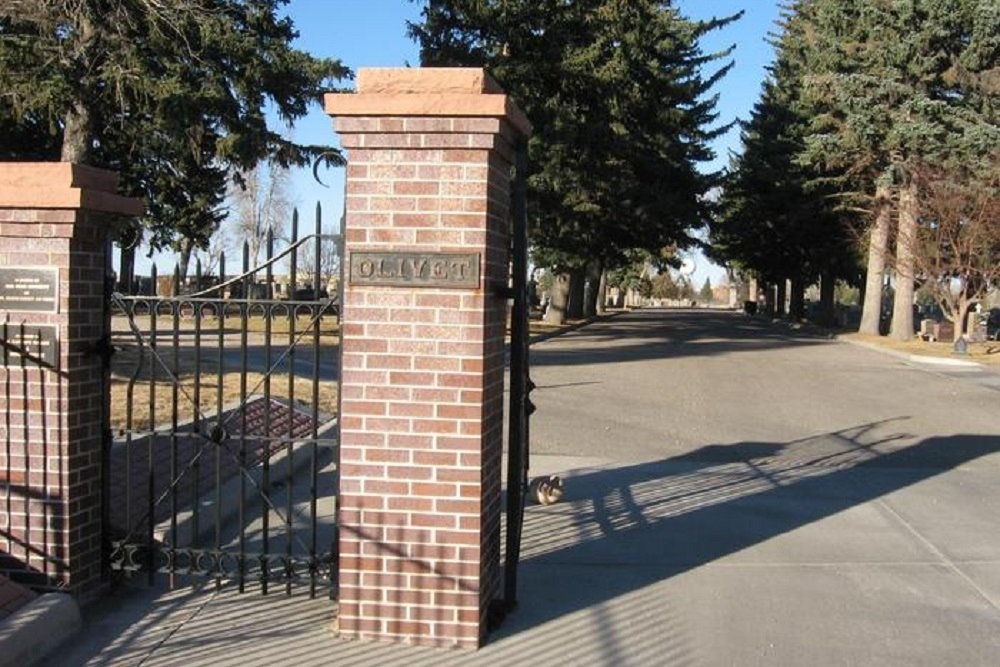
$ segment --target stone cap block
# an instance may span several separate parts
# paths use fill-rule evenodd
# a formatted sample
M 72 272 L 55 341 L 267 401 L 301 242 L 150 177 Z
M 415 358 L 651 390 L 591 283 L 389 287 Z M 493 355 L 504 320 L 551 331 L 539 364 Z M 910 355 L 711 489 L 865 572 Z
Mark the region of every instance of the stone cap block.
M 325 111 L 335 117 L 489 117 L 506 119 L 518 132 L 526 136 L 531 133 L 530 121 L 498 84 L 481 68 L 362 68 L 358 75 L 358 93 L 329 93 L 325 98 Z
M 75 209 L 135 216 L 140 215 L 144 209 L 140 200 L 121 196 L 116 193 L 117 175 L 113 172 L 83 165 L 65 162 L 13 162 L 0 164 L 0 208 L 51 209 Z
M 358 93 L 367 94 L 396 93 L 414 94 L 437 93 L 482 94 L 501 94 L 505 92 L 493 78 L 482 68 L 363 68 L 358 72 L 357 85 Z

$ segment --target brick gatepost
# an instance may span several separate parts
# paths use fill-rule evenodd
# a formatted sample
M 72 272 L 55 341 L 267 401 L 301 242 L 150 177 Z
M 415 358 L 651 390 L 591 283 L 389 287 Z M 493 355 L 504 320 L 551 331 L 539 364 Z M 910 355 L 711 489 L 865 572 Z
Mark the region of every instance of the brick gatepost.
M 98 343 L 111 331 L 104 287 L 110 270 L 109 235 L 116 218 L 140 214 L 140 202 L 115 195 L 116 176 L 109 172 L 67 163 L 0 163 L 0 325 L 3 342 L 0 376 L 4 398 L 0 415 L 0 569 L 27 567 L 31 584 L 59 587 L 79 595 L 93 592 L 101 581 L 102 497 L 101 456 L 105 433 L 103 419 L 109 407 L 108 379 Z
M 341 636 L 441 646 L 478 647 L 485 637 L 488 606 L 499 596 L 504 344 L 507 305 L 510 181 L 515 145 L 525 140 L 531 128 L 523 114 L 481 69 L 361 69 L 355 94 L 329 94 L 325 105 L 348 153 L 345 240 L 346 277 L 343 296 L 340 501 L 339 624 Z

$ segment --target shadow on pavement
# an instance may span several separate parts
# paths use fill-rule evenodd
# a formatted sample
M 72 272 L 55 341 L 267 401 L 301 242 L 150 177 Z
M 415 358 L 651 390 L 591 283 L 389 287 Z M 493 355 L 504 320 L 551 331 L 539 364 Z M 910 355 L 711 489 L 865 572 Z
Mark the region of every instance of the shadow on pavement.
M 697 320 L 691 320 L 691 312 L 647 309 L 630 313 L 628 318 L 614 318 L 598 328 L 586 328 L 572 333 L 573 339 L 587 346 L 584 350 L 575 345 L 566 345 L 568 338 L 562 338 L 563 345 L 554 350 L 544 346 L 532 346 L 531 366 L 568 366 L 626 362 L 681 357 L 694 357 L 757 352 L 768 349 L 814 346 L 828 343 L 828 338 L 804 330 L 794 331 L 784 327 L 774 327 L 769 320 L 748 317 L 731 311 L 698 311 Z
M 554 585 L 522 585 L 519 608 L 494 638 L 515 637 L 519 631 L 586 610 L 605 608 L 615 599 L 721 559 L 936 476 L 1000 451 L 1000 437 L 971 434 L 930 438 L 905 447 L 906 434 L 877 435 L 891 420 L 786 443 L 749 442 L 708 446 L 682 456 L 643 464 L 570 474 L 564 502 L 551 507 L 528 507 L 521 565 L 521 581 L 544 581 L 552 572 L 567 578 L 577 566 L 586 578 L 565 585 L 572 591 L 558 591 Z M 831 536 L 834 546 L 846 536 Z

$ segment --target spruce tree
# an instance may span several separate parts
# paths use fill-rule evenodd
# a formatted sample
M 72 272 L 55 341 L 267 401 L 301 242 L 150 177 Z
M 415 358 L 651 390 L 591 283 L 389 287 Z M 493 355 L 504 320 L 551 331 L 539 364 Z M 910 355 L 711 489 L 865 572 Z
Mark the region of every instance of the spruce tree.
M 981 0 L 802 0 L 793 6 L 799 18 L 800 53 L 815 124 L 808 141 L 812 163 L 843 171 L 855 192 L 867 195 L 875 224 L 869 254 L 886 255 L 879 243 L 887 237 L 885 207 L 895 203 L 895 299 L 891 335 L 904 341 L 913 335 L 912 310 L 919 220 L 921 196 L 912 172 L 921 163 L 943 164 L 976 161 L 1000 141 L 996 87 L 1000 17 L 994 3 Z M 881 257 L 869 257 L 869 286 L 865 307 L 866 330 L 876 321 L 872 313 L 880 300 L 874 289 Z
M 656 257 L 664 246 L 687 246 L 693 242 L 688 231 L 703 224 L 709 212 L 702 198 L 714 184 L 713 177 L 700 174 L 696 166 L 712 157 L 708 142 L 725 128 L 711 128 L 716 119 L 711 88 L 728 69 L 721 65 L 713 75 L 702 74 L 725 54 L 702 54 L 697 39 L 731 19 L 696 24 L 681 17 L 671 2 L 604 0 L 529 0 L 436 0 L 428 4 L 422 23 L 411 28 L 420 45 L 423 64 L 486 66 L 524 109 L 536 129 L 529 145 L 531 171 L 529 182 L 533 253 L 538 263 L 580 275 L 588 266 L 594 275 L 629 261 L 631 251 L 639 248 Z
M 267 123 L 266 107 L 270 106 L 283 122 L 293 122 L 349 71 L 336 60 L 315 58 L 290 46 L 296 35 L 292 22 L 278 13 L 288 0 L 6 0 L 0 8 L 0 123 L 11 130 L 0 135 L 0 155 L 24 159 L 60 159 L 118 170 L 125 194 L 144 197 L 148 207 L 145 222 L 154 248 L 173 244 L 184 252 L 205 244 L 217 225 L 227 179 L 265 158 L 300 166 L 329 153 L 326 147 L 300 145 L 286 139 Z M 25 150 L 32 143 L 42 150 Z
M 713 257 L 779 288 L 778 310 L 781 315 L 784 305 L 784 285 L 791 282 L 791 315 L 796 318 L 804 317 L 804 290 L 806 285 L 821 278 L 824 284 L 831 286 L 835 278 L 850 278 L 855 269 L 850 230 L 837 208 L 831 204 L 829 177 L 801 160 L 811 119 L 802 101 L 802 70 L 796 58 L 798 45 L 787 28 L 796 17 L 786 16 L 786 31 L 775 41 L 776 59 L 769 69 L 760 100 L 743 126 L 741 154 L 733 158 L 723 189 L 711 236 Z M 832 312 L 833 291 L 824 291 L 824 312 Z

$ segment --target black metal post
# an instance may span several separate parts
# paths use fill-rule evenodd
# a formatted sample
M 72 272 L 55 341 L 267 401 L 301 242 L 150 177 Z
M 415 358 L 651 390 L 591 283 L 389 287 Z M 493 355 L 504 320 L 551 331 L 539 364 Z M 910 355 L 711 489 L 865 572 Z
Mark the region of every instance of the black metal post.
M 523 143 L 517 148 L 514 177 L 511 184 L 512 231 L 512 260 L 513 306 L 511 318 L 509 431 L 506 515 L 507 519 L 507 540 L 504 570 L 504 601 L 508 611 L 517 605 L 517 571 L 519 562 L 528 466 L 528 435 L 529 349 L 527 274 L 528 231 L 526 201 L 527 146 Z

